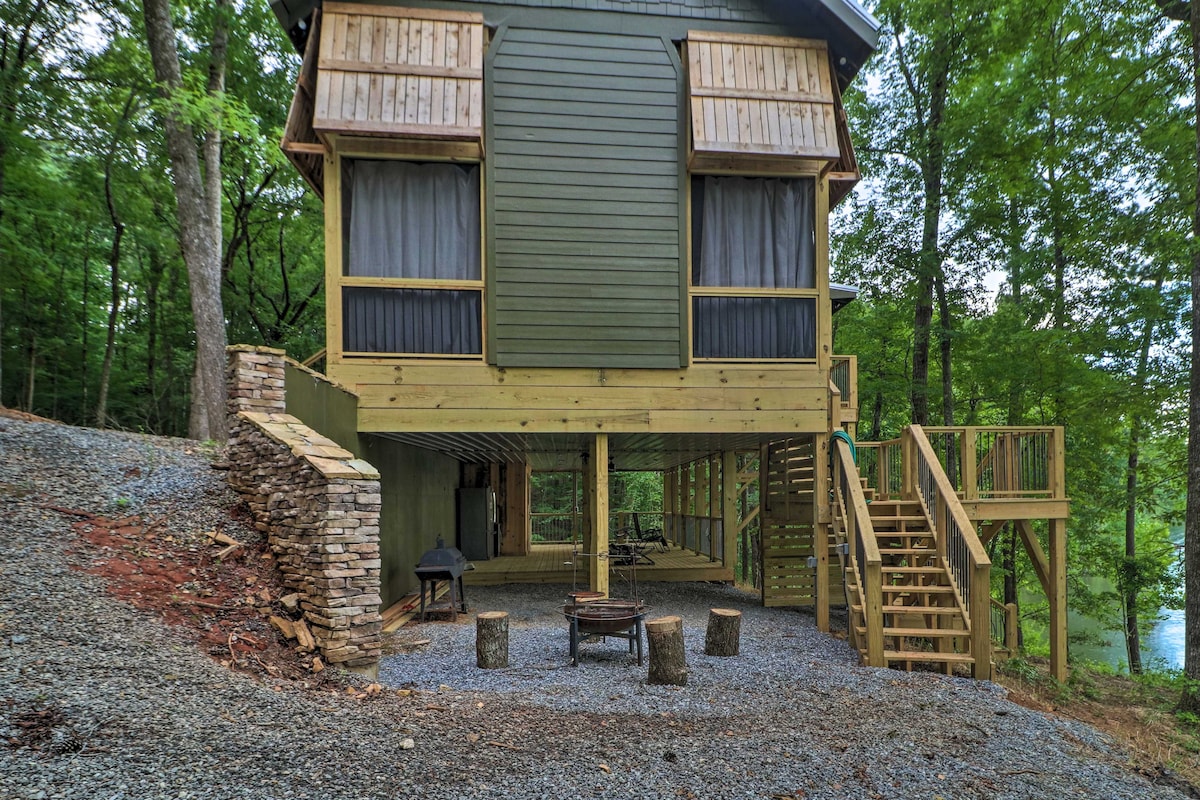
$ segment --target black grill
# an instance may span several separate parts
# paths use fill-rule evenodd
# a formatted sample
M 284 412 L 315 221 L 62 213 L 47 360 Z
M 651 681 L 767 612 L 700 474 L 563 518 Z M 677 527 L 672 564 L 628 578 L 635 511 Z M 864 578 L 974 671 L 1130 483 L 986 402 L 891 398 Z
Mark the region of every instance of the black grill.
M 415 573 L 421 583 L 420 606 L 420 618 L 423 623 L 428 612 L 450 611 L 452 621 L 456 620 L 458 611 L 466 613 L 468 609 L 463 591 L 462 576 L 464 571 L 475 568 L 457 548 L 447 547 L 440 536 L 436 541 L 437 547 L 424 553 L 415 569 Z M 434 602 L 439 581 L 447 581 L 449 585 L 448 602 L 439 603 Z M 428 585 L 430 604 L 426 605 L 426 591 Z

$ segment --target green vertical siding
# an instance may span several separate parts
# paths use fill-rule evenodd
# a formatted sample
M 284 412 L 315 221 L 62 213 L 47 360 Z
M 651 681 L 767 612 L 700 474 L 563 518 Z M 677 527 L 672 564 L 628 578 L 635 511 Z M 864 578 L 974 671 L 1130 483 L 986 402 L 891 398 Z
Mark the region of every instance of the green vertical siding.
M 514 27 L 506 29 L 493 47 L 489 102 L 492 123 L 488 157 L 492 171 L 488 185 L 492 288 L 491 352 L 499 366 L 676 367 L 680 365 L 681 312 L 679 138 L 680 75 L 664 40 L 654 36 L 572 32 Z

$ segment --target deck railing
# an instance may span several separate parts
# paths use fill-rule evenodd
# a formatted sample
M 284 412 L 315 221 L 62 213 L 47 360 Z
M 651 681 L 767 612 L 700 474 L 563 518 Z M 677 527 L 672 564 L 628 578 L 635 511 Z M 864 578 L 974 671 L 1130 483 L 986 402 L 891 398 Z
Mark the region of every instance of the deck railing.
M 838 389 L 840 393 L 840 403 L 844 408 L 858 409 L 858 394 L 857 355 L 832 355 L 830 364 L 830 380 Z
M 580 539 L 582 535 L 583 515 L 577 512 L 531 512 L 530 517 L 532 543 L 538 544 L 571 543 Z M 661 532 L 665 515 L 661 512 L 638 512 L 619 510 L 610 512 L 609 519 L 609 528 L 610 538 L 635 534 L 636 527 L 640 526 L 643 533 L 656 529 Z M 637 526 L 634 522 L 635 513 L 637 518 Z
M 847 555 L 851 563 L 851 571 L 858 582 L 859 592 L 866 632 L 866 642 L 858 642 L 852 614 L 848 625 L 849 634 L 859 648 L 866 651 L 866 665 L 886 667 L 884 652 L 882 586 L 882 560 L 856 466 L 848 442 L 838 437 L 833 443 L 833 465 L 832 474 L 836 520 L 835 524 L 840 536 L 845 535 Z
M 925 426 L 923 430 L 930 447 L 955 492 L 964 500 L 1041 499 L 1066 499 L 1063 472 L 1064 431 L 1060 426 L 969 426 L 959 427 Z M 857 442 L 860 470 L 878 497 L 897 499 L 902 496 L 906 482 L 903 472 L 902 439 L 880 442 Z
M 1009 658 L 1015 657 L 1018 653 L 1017 626 L 1017 617 L 1018 609 L 1016 604 L 1006 604 L 991 598 L 990 605 L 990 634 L 994 648 L 1005 650 Z
M 532 512 L 530 518 L 532 543 L 537 544 L 570 543 L 577 541 L 581 534 L 582 528 L 582 515 L 578 513 L 566 512 Z
M 902 446 L 905 452 L 906 477 L 904 496 L 920 501 L 931 525 L 939 553 L 947 567 L 963 608 L 970 622 L 970 635 L 975 677 L 990 677 L 990 620 L 991 608 L 990 585 L 990 560 L 959 500 L 958 493 L 940 464 L 932 445 L 921 426 L 912 425 L 906 428 L 902 437 Z

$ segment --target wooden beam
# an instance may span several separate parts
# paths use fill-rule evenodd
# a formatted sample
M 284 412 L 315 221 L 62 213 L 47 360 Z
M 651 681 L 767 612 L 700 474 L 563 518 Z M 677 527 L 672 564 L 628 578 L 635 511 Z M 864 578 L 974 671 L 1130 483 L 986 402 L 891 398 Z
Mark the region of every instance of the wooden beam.
M 986 546 L 994 535 L 1000 531 L 1009 521 L 1006 519 L 992 521 L 988 523 L 982 528 L 977 529 L 980 540 Z
M 731 571 L 736 570 L 738 551 L 738 518 L 737 451 L 724 451 L 721 455 L 722 507 L 722 565 Z
M 363 3 L 343 2 L 324 2 L 324 14 L 354 14 L 368 16 L 389 17 L 483 24 L 483 15 L 475 12 L 384 6 Z
M 324 155 L 324 225 L 325 241 L 326 337 L 327 361 L 332 364 L 340 360 L 343 348 L 342 335 L 342 302 L 339 282 L 342 276 L 343 241 L 342 220 L 343 206 L 341 188 L 341 161 L 337 154 Z
M 339 371 L 338 381 L 348 386 L 356 384 L 465 386 L 488 387 L 508 386 L 574 387 L 601 390 L 634 387 L 661 388 L 754 388 L 773 389 L 786 388 L 811 389 L 824 392 L 827 382 L 813 364 L 748 363 L 736 364 L 699 363 L 686 369 L 614 369 L 579 367 L 553 367 L 508 368 L 485 365 L 448 365 L 400 359 L 382 355 L 375 359 L 357 361 L 343 365 Z
M 771 411 L 747 415 L 745 411 L 684 411 L 652 409 L 641 411 L 614 410 L 610 411 L 561 409 L 547 410 L 525 409 L 438 409 L 372 408 L 359 406 L 357 429 L 361 432 L 398 432 L 409 431 L 427 433 L 452 432 L 529 433 L 585 433 L 599 430 L 606 433 L 752 433 L 778 434 L 782 437 L 823 430 L 826 423 L 824 410 Z
M 1014 521 L 1036 574 L 1048 599 L 1052 595 L 1051 570 L 1049 562 L 1032 527 L 1031 523 L 1027 520 Z
M 1048 593 L 1050 609 L 1050 651 L 1051 675 L 1060 682 L 1065 682 L 1068 676 L 1067 663 L 1068 654 L 1067 643 L 1067 598 L 1066 575 L 1066 520 L 1053 519 L 1049 521 L 1049 573 L 1051 589 Z
M 607 598 L 609 591 L 609 573 L 608 552 L 609 538 L 608 523 L 609 509 L 608 434 L 596 433 L 592 441 L 587 469 L 587 476 L 589 487 L 589 502 L 588 506 L 592 536 L 592 547 L 588 552 L 589 589 Z
M 710 561 L 717 562 L 717 538 L 714 533 L 716 527 L 713 523 L 721 517 L 722 496 L 720 470 L 721 459 L 719 454 L 713 454 L 709 459 L 707 464 L 708 478 L 708 500 L 707 515 L 709 519 L 709 553 Z

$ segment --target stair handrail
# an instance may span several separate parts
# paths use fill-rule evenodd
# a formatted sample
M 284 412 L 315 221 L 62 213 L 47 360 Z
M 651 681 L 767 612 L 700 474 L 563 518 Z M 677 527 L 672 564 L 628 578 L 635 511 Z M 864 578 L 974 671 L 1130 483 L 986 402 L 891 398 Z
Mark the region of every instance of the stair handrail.
M 947 567 L 955 591 L 966 614 L 969 625 L 975 678 L 990 678 L 990 623 L 991 605 L 990 582 L 990 559 L 921 425 L 912 425 L 904 428 L 905 470 L 905 495 L 920 501 L 928 518 L 940 556 Z
M 843 504 L 846 516 L 844 528 L 849 547 L 847 555 L 859 583 L 866 631 L 866 662 L 868 666 L 887 667 L 884 651 L 882 585 L 882 560 L 858 472 L 848 443 L 843 438 L 835 438 L 832 443 L 833 462 L 832 477 L 836 499 Z M 849 624 L 853 628 L 852 618 Z

